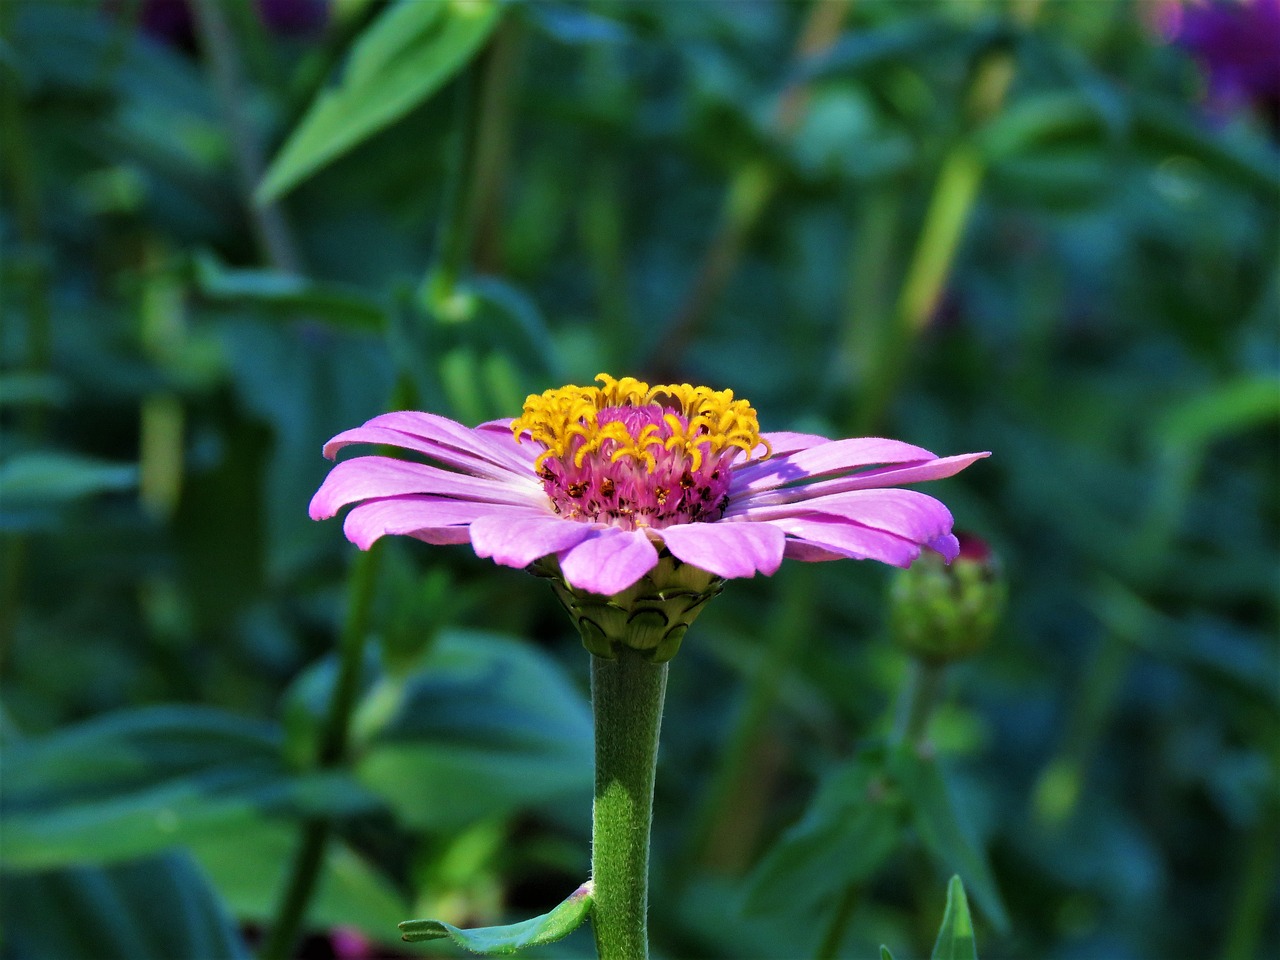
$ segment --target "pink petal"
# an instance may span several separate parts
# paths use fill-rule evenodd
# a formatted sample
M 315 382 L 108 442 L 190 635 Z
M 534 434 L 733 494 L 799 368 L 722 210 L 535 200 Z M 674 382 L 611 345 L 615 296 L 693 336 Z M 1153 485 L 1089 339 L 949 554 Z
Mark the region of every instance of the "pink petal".
M 768 525 L 777 526 L 790 536 L 798 538 L 816 547 L 855 559 L 872 559 L 905 568 L 920 554 L 920 548 L 915 543 L 889 533 L 860 526 L 843 520 L 816 518 L 785 518 L 764 522 Z
M 928 541 L 927 546 L 942 555 L 949 565 L 960 554 L 960 544 L 956 536 L 948 533 Z
M 978 460 L 990 456 L 989 451 L 935 459 L 928 462 L 863 471 L 849 476 L 795 487 L 767 490 L 734 496 L 729 511 L 787 503 L 856 490 L 894 487 L 903 484 L 943 479 L 954 475 Z
M 427 465 L 375 456 L 350 459 L 336 464 L 312 499 L 309 510 L 310 518 L 318 520 L 333 516 L 344 505 L 370 499 L 409 494 L 435 494 L 489 502 L 529 506 L 546 505 L 547 499 L 538 483 L 531 479 L 527 483 L 514 479 L 500 481 L 463 475 Z
M 819 435 L 784 431 L 761 433 L 762 438 L 768 442 L 771 455 L 775 457 L 803 450 L 821 444 L 831 442 L 828 438 Z M 758 457 L 763 455 L 764 449 L 763 445 L 756 448 L 753 454 Z
M 591 537 L 559 554 L 561 570 L 567 582 L 575 588 L 609 597 L 631 586 L 652 569 L 658 563 L 658 553 L 643 530 L 625 531 L 612 527 L 602 527 L 594 530 Z
M 344 532 L 348 539 L 362 549 L 367 549 L 379 538 L 386 535 L 415 535 L 420 531 L 461 525 L 461 540 L 454 539 L 447 542 L 468 542 L 465 526 L 483 516 L 498 514 L 508 519 L 529 516 L 532 508 L 493 504 L 481 501 L 465 501 L 423 496 L 402 496 L 376 499 L 359 504 L 349 511 L 344 522 Z
M 427 454 L 449 462 L 445 455 L 460 456 L 467 461 L 493 464 L 511 471 L 524 472 L 525 461 L 513 453 L 515 445 L 508 434 L 504 442 L 496 436 L 480 432 L 438 415 L 413 411 L 399 411 L 381 415 L 370 420 L 360 427 L 338 434 L 324 446 L 324 455 L 332 459 L 342 447 L 352 443 L 374 443 L 395 445 Z
M 523 463 L 532 464 L 543 451 L 542 444 L 527 439 L 527 435 L 521 434 L 526 438 L 521 442 L 517 442 L 513 437 L 511 426 L 514 418 L 506 418 L 483 423 L 476 427 L 477 432 L 495 439 L 501 438 L 500 442 L 509 444 L 511 453 Z
M 548 513 L 541 516 L 534 515 L 517 517 L 496 514 L 482 517 L 471 524 L 471 541 L 477 556 L 493 559 L 498 564 L 522 569 L 541 557 L 562 552 L 576 545 L 594 534 L 593 524 L 574 522 Z
M 732 506 L 726 515 L 761 520 L 817 514 L 838 517 L 925 544 L 950 532 L 953 522 L 950 512 L 939 500 L 917 491 L 891 488 L 853 491 L 808 499 L 797 499 L 782 505 L 759 507 Z M 812 488 L 802 487 L 796 492 L 801 493 Z
M 784 552 L 784 557 L 802 562 L 816 562 L 849 559 L 846 554 L 824 549 L 806 541 L 788 538 Z
M 745 466 L 734 472 L 732 490 L 735 495 L 775 488 L 810 478 L 843 472 L 870 465 L 901 463 L 937 459 L 931 452 L 903 442 L 880 438 L 854 438 L 827 442 L 789 454 Z
M 765 524 L 716 522 L 677 524 L 662 529 L 660 533 L 668 550 L 678 559 L 724 578 L 752 577 L 758 572 L 768 576 L 776 572 L 782 561 L 786 535 L 779 529 Z

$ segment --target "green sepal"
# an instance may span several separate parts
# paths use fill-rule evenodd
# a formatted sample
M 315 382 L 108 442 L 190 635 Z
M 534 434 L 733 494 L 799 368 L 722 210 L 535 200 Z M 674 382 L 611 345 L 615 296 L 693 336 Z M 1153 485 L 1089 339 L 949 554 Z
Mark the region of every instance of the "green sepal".
M 958 875 L 953 875 L 949 883 L 945 911 L 937 939 L 930 960 L 978 960 L 972 920 L 963 883 Z
M 543 558 L 528 568 L 536 575 L 549 579 L 561 604 L 575 621 L 587 650 L 595 656 L 615 660 L 621 648 L 630 646 L 652 663 L 663 663 L 674 657 L 689 626 L 710 599 L 722 592 L 724 580 L 693 565 L 682 563 L 664 550 L 656 567 L 634 585 L 609 597 L 576 590 L 565 582 L 554 557 Z
M 464 930 L 442 921 L 427 919 L 406 921 L 399 924 L 403 940 L 410 942 L 449 939 L 459 946 L 478 954 L 499 955 L 511 955 L 524 948 L 551 943 L 560 940 L 578 928 L 588 916 L 593 900 L 592 883 L 587 881 L 562 902 L 546 914 L 513 924 Z

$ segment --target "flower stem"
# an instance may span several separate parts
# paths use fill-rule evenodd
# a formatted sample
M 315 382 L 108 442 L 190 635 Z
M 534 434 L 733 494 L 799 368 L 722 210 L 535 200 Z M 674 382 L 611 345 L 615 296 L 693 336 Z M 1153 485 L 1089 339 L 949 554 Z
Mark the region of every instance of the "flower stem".
M 352 577 L 348 611 L 341 638 L 339 671 L 314 764 L 322 769 L 338 766 L 345 757 L 351 716 L 357 696 L 380 554 L 376 543 L 370 550 L 356 555 Z M 325 853 L 332 826 L 329 818 L 319 817 L 304 821 L 300 842 L 267 940 L 260 954 L 261 960 L 286 960 L 290 955 L 322 871 Z
M 239 52 L 232 32 L 226 20 L 224 7 L 216 0 L 195 0 L 193 10 L 199 38 L 231 142 L 237 172 L 244 201 L 259 245 L 266 260 L 276 269 L 293 274 L 301 273 L 301 259 L 288 225 L 280 208 L 275 203 L 255 204 L 253 193 L 262 176 L 265 165 L 260 144 L 244 107 L 247 97 L 244 88 Z
M 595 892 L 591 916 L 599 960 L 645 960 L 648 956 L 647 921 L 649 851 L 656 761 L 667 675 L 667 663 L 653 664 L 631 648 L 622 648 L 614 661 L 592 656 L 592 694 L 596 741 L 595 752 L 596 766 L 593 817 L 592 874 Z
M 945 666 L 942 662 L 913 658 L 911 665 L 911 673 L 898 705 L 898 711 L 891 742 L 914 746 L 924 739 L 929 721 L 942 693 Z

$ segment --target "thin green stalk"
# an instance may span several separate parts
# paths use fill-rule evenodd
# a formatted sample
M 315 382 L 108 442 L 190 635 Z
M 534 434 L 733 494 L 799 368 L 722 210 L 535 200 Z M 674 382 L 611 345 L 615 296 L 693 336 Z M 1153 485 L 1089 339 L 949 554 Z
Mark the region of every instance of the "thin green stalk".
M 476 129 L 470 202 L 474 210 L 474 235 L 471 252 L 478 272 L 501 275 L 504 271 L 503 260 L 502 225 L 510 163 L 513 120 L 516 93 L 519 88 L 524 60 L 526 26 L 519 17 L 507 17 L 501 22 L 481 60 L 481 87 L 477 99 Z
M 1275 889 L 1277 865 L 1280 860 L 1280 809 L 1273 803 L 1252 832 L 1247 845 L 1246 859 L 1240 872 L 1240 885 L 1228 927 L 1222 955 L 1223 960 L 1247 960 L 1261 955 L 1260 947 L 1267 919 L 1268 907 Z
M 348 610 L 341 637 L 339 671 L 315 758 L 316 767 L 322 769 L 338 766 L 345 758 L 353 709 L 358 695 L 371 610 L 376 584 L 380 553 L 378 544 L 368 551 L 357 554 L 353 566 Z M 327 818 L 311 818 L 304 823 L 300 842 L 288 875 L 288 879 L 266 942 L 260 954 L 262 960 L 287 960 L 297 939 L 321 873 L 332 822 Z
M 253 194 L 264 170 L 264 159 L 257 137 L 244 110 L 245 96 L 239 55 L 220 0 L 195 0 L 193 7 L 198 34 L 233 147 L 237 173 L 241 183 L 241 193 L 264 257 L 273 267 L 288 273 L 300 273 L 302 265 L 292 235 L 279 207 L 275 203 L 258 204 L 253 201 Z
M 37 157 L 28 131 L 26 107 L 19 78 L 10 69 L 0 82 L 0 141 L 5 147 L 0 153 L 0 171 L 11 200 L 21 247 L 19 262 L 23 265 L 20 278 L 26 317 L 25 342 L 25 371 L 35 375 L 47 373 L 52 363 L 53 345 L 50 253 L 46 246 L 45 221 Z M 12 645 L 17 629 L 29 550 L 28 538 L 22 534 L 9 534 L 0 539 L 0 662 Z M 46 417 L 43 405 L 35 403 L 24 410 L 19 425 L 28 443 L 38 444 L 45 429 Z M 0 2 L 0 38 L 13 42 L 14 5 Z M 0 311 L 0 324 L 4 323 L 4 311 Z
M 911 662 L 910 675 L 900 697 L 895 725 L 891 739 L 894 744 L 919 745 L 926 735 L 928 723 L 942 695 L 945 676 L 945 663 L 915 658 Z
M 448 154 L 450 158 L 437 236 L 437 252 L 426 281 L 427 301 L 440 318 L 449 319 L 458 283 L 469 266 L 474 222 L 474 202 L 475 152 L 477 136 L 478 117 L 475 74 L 477 69 L 474 65 L 464 70 L 456 82 L 455 115 Z
M 944 662 L 913 658 L 909 677 L 900 694 L 894 728 L 889 741 L 895 746 L 918 749 L 925 740 L 929 721 L 941 699 L 944 688 L 946 666 Z M 854 882 L 844 888 L 815 954 L 815 960 L 829 960 L 836 957 L 862 893 L 862 883 Z
M 844 889 L 831 919 L 814 955 L 815 960 L 832 960 L 837 957 L 849 923 L 861 899 L 863 888 L 861 883 L 852 883 Z
M 674 377 L 680 356 L 707 316 L 737 267 L 747 240 L 777 191 L 779 184 L 777 174 L 770 163 L 762 160 L 746 164 L 734 177 L 726 194 L 718 225 L 689 291 L 662 338 L 653 348 L 648 365 L 660 375 Z M 829 49 L 839 37 L 853 0 L 824 0 L 812 4 L 795 46 L 793 62 L 799 64 Z M 793 136 L 808 110 L 808 86 L 794 82 L 783 91 L 773 117 L 773 129 L 781 139 Z
M 889 329 L 854 407 L 856 432 L 872 432 L 876 429 L 908 368 L 912 346 L 932 318 L 946 286 L 977 201 L 987 165 L 971 134 L 1001 110 L 1015 73 L 1016 63 L 1009 50 L 997 46 L 979 57 L 970 73 L 963 104 L 963 128 L 942 158 L 918 239 L 909 260 Z M 1013 9 L 1014 18 L 1024 25 L 1031 24 L 1038 12 L 1039 0 L 1021 0 Z
M 592 871 L 594 894 L 591 917 L 599 960 L 645 960 L 648 956 L 647 921 L 649 851 L 657 754 L 668 667 L 666 663 L 653 664 L 631 648 L 622 648 L 614 661 L 592 656 L 592 696 L 596 738 L 595 751 L 596 766 L 593 817 Z
M 705 799 L 693 821 L 687 856 L 704 864 L 734 871 L 742 869 L 750 859 L 756 831 L 753 825 L 745 825 L 740 814 L 744 800 L 760 790 L 761 786 L 751 774 L 753 761 L 760 755 L 760 741 L 777 701 L 781 682 L 797 649 L 812 626 L 814 578 L 808 568 L 790 571 L 782 586 L 783 592 L 777 615 L 768 626 L 769 645 L 754 667 L 733 732 L 721 755 L 722 759 L 705 794 Z

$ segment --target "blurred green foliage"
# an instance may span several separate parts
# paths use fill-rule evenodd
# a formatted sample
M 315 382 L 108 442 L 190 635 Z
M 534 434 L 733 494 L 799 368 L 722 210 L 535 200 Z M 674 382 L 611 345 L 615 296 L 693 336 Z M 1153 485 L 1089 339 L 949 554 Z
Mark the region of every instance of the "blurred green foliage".
M 790 565 L 770 581 L 732 583 L 692 631 L 672 669 L 656 810 L 652 932 L 659 957 L 725 957 L 924 955 L 934 943 L 946 877 L 965 877 L 984 956 L 1102 959 L 1277 956 L 1280 747 L 1278 379 L 1280 154 L 1262 113 L 1205 114 L 1197 65 L 1150 32 L 1145 3 L 971 0 L 772 2 L 335 1 L 322 30 L 282 36 L 249 0 L 197 0 L 193 45 L 145 31 L 150 3 L 14 0 L 0 5 L 0 318 L 0 476 L 4 956 L 17 958 L 235 956 L 273 917 L 304 824 L 335 824 L 307 929 L 355 928 L 376 944 L 396 944 L 398 919 L 427 915 L 479 927 L 545 913 L 581 882 L 587 866 L 591 751 L 585 655 L 544 583 L 455 549 L 389 542 L 379 552 L 367 608 L 346 617 L 353 546 L 305 515 L 327 437 L 390 408 L 428 409 L 471 423 L 516 413 L 525 394 L 608 372 L 730 386 L 758 406 L 764 428 L 893 435 L 944 453 L 990 449 L 995 456 L 933 490 L 1002 557 L 1010 608 L 989 651 L 946 674 L 924 754 L 887 737 L 908 664 L 886 637 L 887 572 L 868 564 Z M 342 625 L 371 637 L 343 762 L 318 766 Z M 582 932 L 529 956 L 589 956 Z

